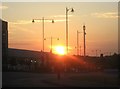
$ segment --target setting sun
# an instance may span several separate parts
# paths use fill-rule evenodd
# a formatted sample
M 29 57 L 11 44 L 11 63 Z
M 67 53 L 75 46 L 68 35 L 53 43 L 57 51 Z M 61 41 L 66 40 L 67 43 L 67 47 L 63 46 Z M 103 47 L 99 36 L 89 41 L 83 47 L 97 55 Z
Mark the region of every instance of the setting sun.
M 65 48 L 64 46 L 56 46 L 55 49 L 55 53 L 60 55 L 64 55 L 66 53 Z

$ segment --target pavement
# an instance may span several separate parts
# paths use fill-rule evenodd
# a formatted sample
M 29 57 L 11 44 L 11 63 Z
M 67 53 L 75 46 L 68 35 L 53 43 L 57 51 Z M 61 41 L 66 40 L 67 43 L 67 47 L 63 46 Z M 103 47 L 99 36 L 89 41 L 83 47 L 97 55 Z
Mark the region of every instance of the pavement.
M 62 74 L 61 79 L 59 80 L 57 79 L 57 75 L 55 74 L 35 73 L 19 72 L 3 72 L 2 77 L 2 87 L 119 87 L 118 80 L 118 74 L 116 73 L 105 73 L 101 72 L 85 73 L 66 73 Z

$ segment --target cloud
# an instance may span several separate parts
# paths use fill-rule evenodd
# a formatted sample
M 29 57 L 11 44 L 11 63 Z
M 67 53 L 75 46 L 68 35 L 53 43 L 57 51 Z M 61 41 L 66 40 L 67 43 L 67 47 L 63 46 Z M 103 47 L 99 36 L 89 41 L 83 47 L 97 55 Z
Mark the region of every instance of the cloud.
M 118 13 L 116 12 L 107 12 L 105 13 L 92 13 L 91 16 L 99 18 L 110 18 L 111 19 L 118 18 Z
M 17 20 L 19 21 L 10 22 L 8 23 L 15 25 L 21 25 L 32 24 L 32 20 Z M 65 17 L 64 19 L 53 19 L 55 23 L 56 22 L 65 22 L 66 21 Z M 35 23 L 41 22 L 42 24 L 42 19 L 40 20 L 35 20 Z M 51 18 L 50 20 L 46 20 L 43 22 L 50 22 L 51 24 L 52 20 Z M 63 17 L 59 15 L 58 17 Z M 68 21 L 70 21 L 69 19 Z
M 32 20 L 17 20 L 19 21 L 9 22 L 11 24 L 17 25 L 21 25 L 32 24 Z M 64 19 L 54 19 L 54 22 L 63 22 L 67 20 Z M 42 24 L 42 20 L 35 20 L 35 23 L 41 22 Z M 50 22 L 51 24 L 52 20 L 53 19 L 49 20 L 45 20 L 44 22 Z
M 15 31 L 13 30 L 17 30 L 16 29 L 20 31 L 23 31 L 29 33 L 34 33 L 32 34 L 36 33 L 34 31 L 27 28 L 28 27 L 24 28 L 20 26 L 18 26 L 20 25 L 14 22 L 9 22 L 10 26 L 8 27 L 12 30 L 9 30 L 10 33 L 14 33 Z
M 15 24 L 31 24 L 32 22 L 32 20 L 19 20 L 14 22 L 10 22 L 8 23 Z
M 24 43 L 20 42 L 14 42 L 12 43 L 12 42 L 8 44 L 10 45 L 30 45 L 30 43 L 29 43 L 25 42 L 27 43 L 23 42 Z
M 60 20 L 55 20 L 55 22 L 65 22 L 67 20 L 63 19 L 58 19 Z
M 64 18 L 67 16 L 65 15 L 54 15 L 56 16 L 51 16 L 53 17 Z M 72 17 L 74 15 L 68 15 L 68 17 Z
M 50 17 L 55 18 L 55 20 L 54 18 L 55 22 L 65 22 L 66 20 L 66 15 L 55 15 Z M 68 15 L 68 17 L 72 17 L 74 15 Z M 68 21 L 70 21 L 69 18 Z
M 1 6 L 0 4 L 0 9 L 5 10 L 3 9 L 8 9 L 8 7 L 6 6 Z

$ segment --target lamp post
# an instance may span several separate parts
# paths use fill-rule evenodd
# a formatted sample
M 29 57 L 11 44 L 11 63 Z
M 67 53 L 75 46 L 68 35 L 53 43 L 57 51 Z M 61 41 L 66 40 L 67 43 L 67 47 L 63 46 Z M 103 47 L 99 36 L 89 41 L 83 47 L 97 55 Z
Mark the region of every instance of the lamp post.
M 43 27 L 42 25 L 43 33 L 42 31 L 43 36 L 42 34 L 43 44 L 43 51 L 44 53 L 44 24 L 45 20 L 51 20 L 53 24 L 54 22 L 54 20 L 52 19 L 45 19 L 43 16 L 42 19 L 33 19 L 32 21 L 34 24 L 35 20 L 42 20 L 42 23 Z
M 98 51 L 100 55 L 101 53 L 100 54 L 101 50 L 96 50 L 98 49 L 95 50 L 96 54 L 96 58 L 98 55 Z
M 84 45 L 84 58 L 86 55 L 86 46 L 85 39 L 86 41 L 85 36 L 86 34 L 85 29 L 86 31 L 86 26 L 84 24 L 83 28 L 83 32 L 84 40 L 83 39 Z
M 59 38 L 54 38 L 56 37 L 53 38 L 52 36 L 49 38 L 44 38 L 44 40 L 49 39 L 51 39 L 51 50 L 50 50 L 52 54 L 52 49 L 53 39 L 56 39 L 59 40 Z
M 77 29 L 77 55 L 79 55 L 79 47 L 80 47 L 80 55 L 81 55 L 81 46 L 80 46 L 79 45 L 79 34 L 83 32 L 79 32 Z
M 101 54 L 101 50 L 97 49 L 96 50 L 92 50 L 93 53 L 94 51 L 96 58 L 98 55 L 98 51 L 100 55 Z
M 67 8 L 66 6 L 66 51 L 68 55 L 68 11 L 71 10 L 71 12 L 74 12 L 74 9 L 72 8 Z

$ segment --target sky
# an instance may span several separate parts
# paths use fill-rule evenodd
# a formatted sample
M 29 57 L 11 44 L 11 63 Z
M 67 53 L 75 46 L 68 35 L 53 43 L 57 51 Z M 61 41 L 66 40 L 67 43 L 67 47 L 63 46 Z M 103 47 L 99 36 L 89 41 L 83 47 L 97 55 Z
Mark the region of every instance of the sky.
M 2 19 L 6 21 L 8 21 L 8 29 L 9 33 L 8 37 L 9 43 L 9 48 L 15 48 L 33 50 L 39 51 L 42 50 L 42 21 L 38 21 L 34 23 L 32 23 L 32 19 L 42 19 L 43 16 L 46 19 L 54 19 L 55 23 L 51 23 L 51 21 L 45 21 L 45 39 L 46 37 L 45 44 L 45 51 L 49 52 L 51 43 L 50 42 L 50 38 L 52 35 L 53 39 L 53 47 L 58 45 L 62 45 L 65 46 L 65 33 L 66 27 L 65 20 L 66 22 L 65 15 L 65 9 L 66 7 L 70 8 L 74 8 L 75 12 L 73 13 L 69 11 L 68 13 L 69 15 L 69 22 L 68 26 L 69 30 L 69 54 L 76 54 L 76 48 L 75 48 L 77 44 L 77 30 L 80 32 L 79 37 L 79 43 L 81 47 L 81 53 L 83 56 L 83 25 L 86 25 L 86 54 L 89 55 L 96 55 L 96 51 L 94 50 L 98 50 L 97 54 L 99 55 L 101 53 L 108 55 L 111 53 L 118 52 L 118 15 L 118 3 L 116 2 L 70 2 L 72 3 L 66 2 L 3 2 L 0 8 L 2 11 Z M 56 39 L 59 38 L 59 40 Z

